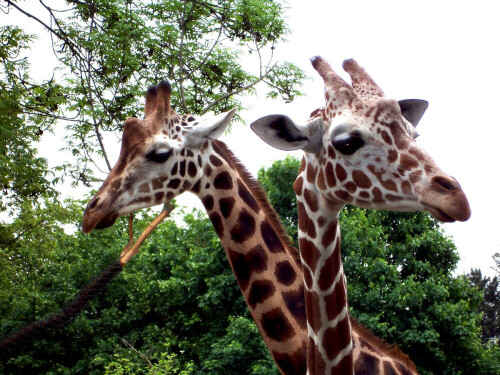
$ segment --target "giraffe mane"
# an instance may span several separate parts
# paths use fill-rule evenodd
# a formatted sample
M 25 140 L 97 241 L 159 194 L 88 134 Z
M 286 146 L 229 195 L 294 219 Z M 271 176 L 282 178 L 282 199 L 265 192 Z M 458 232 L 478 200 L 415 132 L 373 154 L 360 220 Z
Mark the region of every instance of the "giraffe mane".
M 417 374 L 417 369 L 415 364 L 399 347 L 393 344 L 388 343 L 374 335 L 370 330 L 365 327 L 355 318 L 349 313 L 349 317 L 352 325 L 352 330 L 356 332 L 359 336 L 372 345 L 377 349 L 389 357 L 397 361 L 406 366 Z
M 219 140 L 213 140 L 212 143 L 216 152 L 224 156 L 226 161 L 239 174 L 243 181 L 248 187 L 254 196 L 259 205 L 263 210 L 270 224 L 283 243 L 298 266 L 302 269 L 299 250 L 295 247 L 285 229 L 278 215 L 270 203 L 266 193 L 260 184 L 252 175 L 241 162 L 232 152 L 225 143 Z

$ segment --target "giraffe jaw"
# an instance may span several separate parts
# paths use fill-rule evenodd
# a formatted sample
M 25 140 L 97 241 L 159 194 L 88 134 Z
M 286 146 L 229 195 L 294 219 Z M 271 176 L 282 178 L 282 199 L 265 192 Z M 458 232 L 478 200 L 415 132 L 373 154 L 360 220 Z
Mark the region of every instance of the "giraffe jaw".
M 463 221 L 468 220 L 466 219 L 464 220 L 456 219 L 450 216 L 442 210 L 436 207 L 433 207 L 429 205 L 423 204 L 423 205 L 428 212 L 432 215 L 432 217 L 441 222 L 448 223 L 454 222 L 458 220 Z
M 86 211 L 83 218 L 82 225 L 82 229 L 84 233 L 89 233 L 96 229 L 104 229 L 112 226 L 116 221 L 119 215 L 116 211 L 112 211 L 103 217 L 98 217 L 95 213 L 91 213 Z

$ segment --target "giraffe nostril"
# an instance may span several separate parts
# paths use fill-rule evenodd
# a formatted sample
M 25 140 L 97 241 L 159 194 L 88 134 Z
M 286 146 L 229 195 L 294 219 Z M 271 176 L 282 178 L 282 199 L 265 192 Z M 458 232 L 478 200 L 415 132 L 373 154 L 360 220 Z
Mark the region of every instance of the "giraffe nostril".
M 445 176 L 436 176 L 432 178 L 431 182 L 433 187 L 440 191 L 448 192 L 452 192 L 461 189 L 455 179 Z
M 94 209 L 96 206 L 99 200 L 99 198 L 96 198 L 93 200 L 88 204 L 87 211 L 90 210 Z

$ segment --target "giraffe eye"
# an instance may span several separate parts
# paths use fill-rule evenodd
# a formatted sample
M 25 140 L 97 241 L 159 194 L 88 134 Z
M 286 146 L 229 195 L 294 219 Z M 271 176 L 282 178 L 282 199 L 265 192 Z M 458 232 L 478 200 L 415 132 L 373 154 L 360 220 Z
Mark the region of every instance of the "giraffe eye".
M 146 155 L 147 159 L 154 162 L 161 163 L 165 162 L 168 159 L 172 152 L 172 150 L 162 150 L 158 151 L 154 150 L 150 152 Z
M 336 140 L 333 142 L 333 146 L 341 153 L 345 155 L 351 155 L 353 154 L 365 144 L 365 142 L 359 137 L 355 136 L 351 136 L 349 137 Z

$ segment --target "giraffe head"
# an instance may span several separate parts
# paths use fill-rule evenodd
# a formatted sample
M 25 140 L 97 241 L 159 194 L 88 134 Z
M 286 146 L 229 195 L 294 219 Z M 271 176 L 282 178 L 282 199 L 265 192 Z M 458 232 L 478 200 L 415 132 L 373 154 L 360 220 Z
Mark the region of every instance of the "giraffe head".
M 311 62 L 325 82 L 326 108 L 315 111 L 306 125 L 296 125 L 288 116 L 278 115 L 267 116 L 254 122 L 251 127 L 261 138 L 274 147 L 285 150 L 301 149 L 305 151 L 303 170 L 297 181 L 313 184 L 326 208 L 335 211 L 347 203 L 366 208 L 406 211 L 428 211 L 437 219 L 444 222 L 465 221 L 470 217 L 470 208 L 466 197 L 457 181 L 443 172 L 429 156 L 414 142 L 417 135 L 415 128 L 427 107 L 427 102 L 419 100 L 407 100 L 399 102 L 385 97 L 383 92 L 366 72 L 353 60 L 345 60 L 343 66 L 351 77 L 352 85 L 348 84 L 334 72 L 327 62 L 320 57 L 314 57 Z M 302 186 L 295 187 L 298 194 L 302 192 Z
M 208 139 L 215 139 L 222 135 L 234 114 L 234 110 L 215 116 L 204 116 L 197 119 L 191 115 L 180 116 L 170 106 L 171 87 L 169 82 L 163 81 L 156 86 L 150 87 L 146 93 L 145 112 L 145 119 L 130 118 L 125 121 L 121 149 L 118 160 L 95 197 L 89 203 L 83 216 L 83 231 L 87 233 L 95 229 L 101 229 L 111 226 L 117 218 L 142 208 L 149 207 L 167 202 L 186 191 L 199 192 L 206 154 Z

